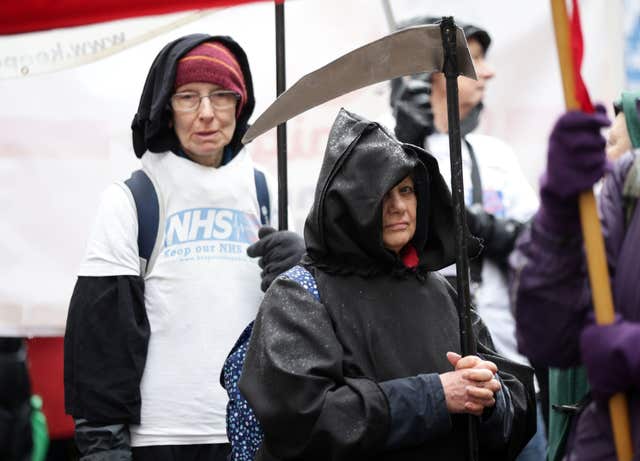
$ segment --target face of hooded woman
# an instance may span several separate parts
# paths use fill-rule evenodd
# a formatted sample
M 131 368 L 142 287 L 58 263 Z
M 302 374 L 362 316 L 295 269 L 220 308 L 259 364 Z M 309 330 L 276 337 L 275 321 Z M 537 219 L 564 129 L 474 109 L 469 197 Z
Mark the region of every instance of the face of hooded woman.
M 407 176 L 395 186 L 386 193 L 383 199 L 382 212 L 382 236 L 384 247 L 398 254 L 406 244 L 410 242 L 414 235 L 416 230 L 416 221 L 417 199 L 415 191 L 413 178 Z

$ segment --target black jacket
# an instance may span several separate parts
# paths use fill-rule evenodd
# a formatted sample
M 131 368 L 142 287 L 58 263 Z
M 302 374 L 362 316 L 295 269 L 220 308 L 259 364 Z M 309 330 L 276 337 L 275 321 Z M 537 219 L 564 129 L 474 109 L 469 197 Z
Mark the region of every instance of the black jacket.
M 436 161 L 422 149 L 400 143 L 382 127 L 343 110 L 332 127 L 312 209 L 306 222 L 305 237 L 308 253 L 304 264 L 318 282 L 319 302 L 299 283 L 284 276 L 274 282 L 266 294 L 255 323 L 239 387 L 251 405 L 264 429 L 265 439 L 256 459 L 353 460 L 466 460 L 466 417 L 448 415 L 438 374 L 453 370 L 446 360 L 446 351 L 460 351 L 459 321 L 453 288 L 434 271 L 450 264 L 454 258 L 453 216 L 449 192 L 438 170 Z M 487 330 L 476 315 L 475 322 L 479 350 L 498 362 L 505 395 L 501 412 L 488 413 L 481 424 L 480 437 L 483 459 L 512 459 L 535 431 L 535 409 L 530 369 L 506 362 L 494 354 Z M 420 259 L 417 270 L 407 269 L 396 255 L 383 247 L 381 228 L 383 195 L 407 175 L 412 173 L 418 197 L 418 221 L 413 243 Z M 505 371 L 517 371 L 521 379 Z
M 0 337 L 0 459 L 23 461 L 30 460 L 33 444 L 31 422 L 32 417 L 30 400 L 31 392 L 27 360 L 26 344 L 22 338 Z

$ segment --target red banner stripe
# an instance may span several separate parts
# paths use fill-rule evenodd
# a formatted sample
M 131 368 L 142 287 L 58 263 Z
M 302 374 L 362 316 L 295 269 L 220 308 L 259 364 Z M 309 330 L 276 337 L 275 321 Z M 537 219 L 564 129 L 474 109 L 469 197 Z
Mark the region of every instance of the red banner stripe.
M 170 13 L 183 11 L 224 7 L 265 0 L 139 0 L 133 1 L 129 0 L 22 0 L 18 1 L 0 1 L 0 35 L 16 34 L 57 28 L 78 26 L 127 18 Z

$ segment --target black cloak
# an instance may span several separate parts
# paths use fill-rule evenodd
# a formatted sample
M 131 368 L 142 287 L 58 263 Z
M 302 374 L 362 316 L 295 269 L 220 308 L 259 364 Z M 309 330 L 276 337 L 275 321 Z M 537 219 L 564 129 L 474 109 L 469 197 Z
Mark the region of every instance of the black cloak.
M 269 287 L 255 322 L 239 386 L 264 429 L 264 440 L 256 460 L 466 460 L 466 417 L 445 412 L 438 424 L 425 427 L 425 409 L 407 405 L 398 413 L 389 390 L 416 386 L 408 395 L 427 389 L 416 383 L 421 379 L 440 382 L 437 374 L 453 370 L 446 358 L 446 351 L 460 352 L 459 323 L 454 290 L 435 270 L 450 264 L 454 258 L 453 216 L 450 195 L 434 159 L 421 148 L 400 143 L 380 125 L 341 110 L 331 131 L 311 211 L 306 223 L 305 236 L 308 253 L 303 263 L 317 282 L 320 302 L 296 281 L 281 276 Z M 493 352 L 489 333 L 476 315 L 474 321 L 479 350 L 497 363 L 505 392 L 504 420 L 499 417 L 490 427 L 480 423 L 481 459 L 513 459 L 535 431 L 535 407 L 531 369 L 505 361 Z M 418 199 L 418 219 L 413 244 L 420 258 L 417 270 L 405 268 L 397 255 L 383 247 L 381 224 L 383 195 L 407 175 L 412 173 Z M 412 401 L 426 401 L 437 397 L 423 394 Z M 444 394 L 440 386 L 437 405 L 444 406 Z

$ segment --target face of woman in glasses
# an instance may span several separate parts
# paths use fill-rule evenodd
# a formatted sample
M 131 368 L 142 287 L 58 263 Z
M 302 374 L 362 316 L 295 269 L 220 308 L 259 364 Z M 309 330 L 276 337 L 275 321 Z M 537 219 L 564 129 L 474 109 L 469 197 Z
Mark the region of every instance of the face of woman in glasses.
M 181 86 L 176 89 L 172 102 L 173 112 L 173 126 L 182 148 L 187 156 L 192 160 L 202 165 L 218 167 L 222 159 L 224 147 L 230 143 L 236 127 L 236 103 L 222 109 L 214 107 L 215 98 L 205 97 L 215 91 L 224 90 L 219 86 L 211 83 L 199 82 L 193 82 Z M 194 98 L 197 93 L 199 97 L 199 104 L 195 110 L 187 111 L 177 110 L 175 98 L 179 97 Z

